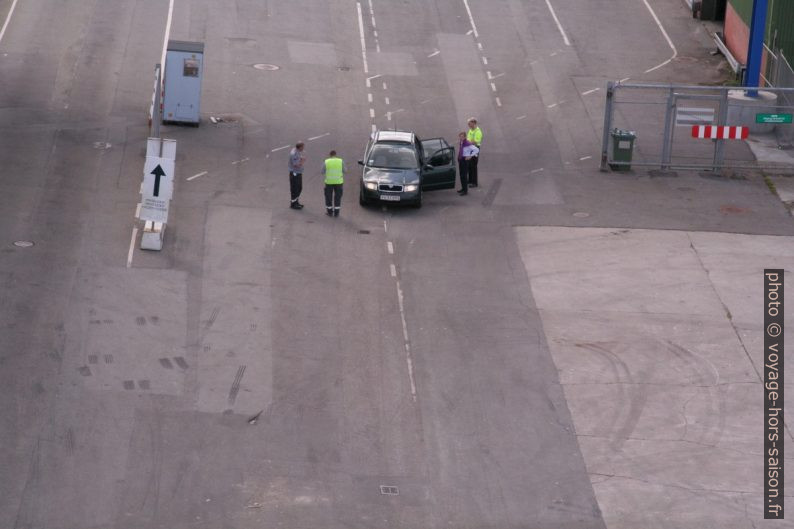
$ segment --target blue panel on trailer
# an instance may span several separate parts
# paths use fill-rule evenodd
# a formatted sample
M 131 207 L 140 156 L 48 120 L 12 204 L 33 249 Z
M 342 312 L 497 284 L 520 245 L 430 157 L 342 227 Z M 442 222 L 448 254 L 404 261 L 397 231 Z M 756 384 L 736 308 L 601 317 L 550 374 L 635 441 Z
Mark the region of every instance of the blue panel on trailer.
M 166 56 L 163 99 L 163 122 L 169 122 L 198 124 L 200 120 L 201 87 L 203 74 L 203 43 L 179 41 L 169 41 Z

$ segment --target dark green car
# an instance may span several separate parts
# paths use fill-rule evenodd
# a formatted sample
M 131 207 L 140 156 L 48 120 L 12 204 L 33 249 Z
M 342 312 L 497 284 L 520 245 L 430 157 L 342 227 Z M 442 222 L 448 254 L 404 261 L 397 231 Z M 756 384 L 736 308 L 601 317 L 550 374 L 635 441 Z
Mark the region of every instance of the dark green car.
M 421 208 L 423 192 L 440 189 L 454 189 L 456 180 L 455 151 L 443 138 L 437 138 L 422 140 L 412 132 L 404 131 L 375 131 L 366 147 L 363 160 L 359 160 L 359 164 L 363 166 L 360 188 L 360 203 L 364 205 L 381 202 L 396 203 L 406 203 Z

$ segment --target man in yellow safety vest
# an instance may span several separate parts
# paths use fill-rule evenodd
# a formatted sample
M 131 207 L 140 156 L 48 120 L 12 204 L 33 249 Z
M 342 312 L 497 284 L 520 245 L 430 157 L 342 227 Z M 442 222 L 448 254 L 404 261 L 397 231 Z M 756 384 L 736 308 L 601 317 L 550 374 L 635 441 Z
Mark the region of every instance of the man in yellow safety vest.
M 323 172 L 324 176 L 326 213 L 329 216 L 338 217 L 340 212 L 342 194 L 345 169 L 344 163 L 342 159 L 338 157 L 336 151 L 332 150 L 329 154 L 329 158 L 324 161 Z
M 468 181 L 469 187 L 478 187 L 478 164 L 480 153 L 481 153 L 482 131 L 479 127 L 476 118 L 470 117 L 467 123 L 469 128 L 466 136 L 467 140 L 475 145 L 478 150 L 478 155 L 472 156 L 469 164 Z

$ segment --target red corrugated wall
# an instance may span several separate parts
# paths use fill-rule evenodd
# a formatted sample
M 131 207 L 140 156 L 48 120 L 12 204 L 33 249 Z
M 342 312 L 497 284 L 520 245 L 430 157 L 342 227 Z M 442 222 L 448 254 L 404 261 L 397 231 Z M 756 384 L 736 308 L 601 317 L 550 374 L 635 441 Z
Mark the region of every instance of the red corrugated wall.
M 749 27 L 733 7 L 732 2 L 727 5 L 724 28 L 724 33 L 727 46 L 735 58 L 742 64 L 746 64 L 747 59 L 749 36 Z

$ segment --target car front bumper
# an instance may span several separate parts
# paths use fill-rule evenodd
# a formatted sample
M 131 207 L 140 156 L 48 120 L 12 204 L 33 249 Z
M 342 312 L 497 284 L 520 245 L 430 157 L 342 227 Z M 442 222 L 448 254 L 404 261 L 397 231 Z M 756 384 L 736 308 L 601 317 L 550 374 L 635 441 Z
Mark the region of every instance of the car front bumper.
M 419 189 L 412 191 L 389 191 L 371 190 L 362 185 L 361 190 L 362 197 L 368 202 L 377 202 L 398 204 L 403 203 L 411 204 L 420 201 L 421 192 Z M 388 197 L 395 197 L 393 198 L 386 198 Z

